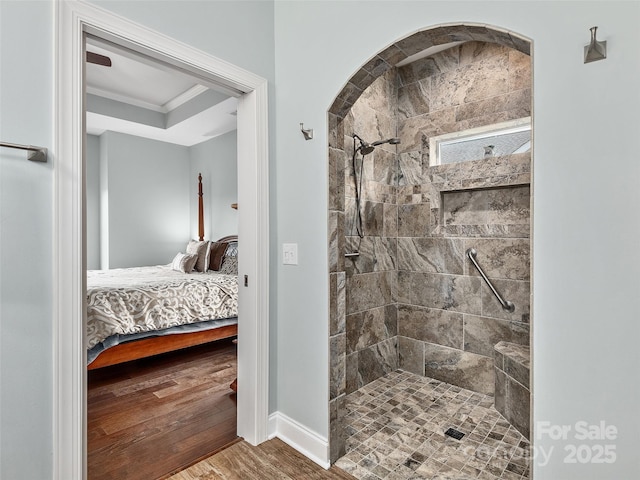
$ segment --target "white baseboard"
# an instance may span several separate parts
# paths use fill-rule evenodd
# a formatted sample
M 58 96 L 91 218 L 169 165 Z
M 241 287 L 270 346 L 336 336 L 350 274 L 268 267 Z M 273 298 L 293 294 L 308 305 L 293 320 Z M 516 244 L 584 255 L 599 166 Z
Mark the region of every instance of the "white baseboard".
M 327 439 L 297 422 L 279 411 L 269 415 L 268 425 L 269 439 L 277 437 L 317 464 L 326 469 L 330 468 L 329 453 L 329 447 Z

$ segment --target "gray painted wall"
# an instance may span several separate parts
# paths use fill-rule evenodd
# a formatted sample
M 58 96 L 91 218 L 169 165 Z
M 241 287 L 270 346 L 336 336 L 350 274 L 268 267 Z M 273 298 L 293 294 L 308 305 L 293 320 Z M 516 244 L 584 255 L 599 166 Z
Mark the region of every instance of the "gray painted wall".
M 54 159 L 43 165 L 28 162 L 14 152 L 2 150 L 0 161 L 1 196 L 0 249 L 1 262 L 0 290 L 0 478 L 19 480 L 52 479 L 52 427 L 53 423 L 52 372 L 53 282 L 52 277 L 53 197 L 52 190 Z M 0 98 L 2 109 L 0 132 L 3 141 L 40 145 L 52 148 L 54 127 L 53 115 L 55 23 L 56 1 L 43 0 L 30 2 L 0 1 Z M 269 80 L 272 96 L 274 76 L 273 3 L 259 1 L 237 2 L 156 2 L 151 8 L 149 2 L 123 2 L 101 2 L 104 7 L 249 70 Z
M 640 473 L 637 457 L 640 417 L 635 413 L 640 400 L 640 386 L 636 380 L 640 360 L 635 340 L 640 333 L 635 297 L 639 296 L 640 253 L 636 249 L 640 226 L 639 152 L 640 63 L 632 60 L 640 57 L 640 2 L 463 2 L 408 1 L 320 2 L 277 1 L 276 6 L 276 56 L 277 196 L 276 209 L 278 242 L 298 242 L 300 266 L 277 266 L 278 410 L 315 431 L 327 435 L 328 349 L 324 340 L 328 336 L 327 216 L 327 110 L 352 74 L 376 54 L 399 39 L 428 26 L 463 21 L 498 26 L 530 37 L 533 41 L 534 102 L 533 319 L 534 442 L 541 448 L 556 448 L 547 466 L 535 465 L 535 480 L 634 478 Z M 618 427 L 616 463 L 596 465 L 564 462 L 566 441 L 553 442 L 547 434 L 536 439 L 535 422 L 572 425 L 581 420 L 594 423 L 603 420 Z M 610 40 L 607 60 L 583 65 L 583 49 L 592 25 L 600 25 L 598 37 Z M 295 127 L 301 121 L 315 130 L 314 140 L 306 142 Z M 355 18 L 360 28 L 336 28 L 342 20 Z M 603 162 L 616 168 L 602 168 Z
M 191 190 L 190 197 L 191 215 L 190 213 L 192 238 L 197 238 L 198 228 L 198 212 L 197 177 L 200 172 L 203 178 L 203 188 L 205 235 L 205 240 L 216 240 L 224 236 L 238 233 L 238 211 L 231 208 L 231 203 L 237 203 L 237 187 L 238 183 L 237 162 L 237 135 L 235 130 L 226 134 L 194 146 L 190 148 L 190 168 L 189 183 Z
M 272 262 L 270 411 L 278 410 L 323 436 L 328 434 L 328 350 L 326 340 L 328 334 L 327 213 L 327 109 L 350 76 L 374 54 L 409 33 L 435 24 L 463 21 L 500 26 L 531 37 L 534 43 L 534 159 L 533 310 L 537 322 L 533 335 L 534 420 L 573 425 L 577 420 L 606 421 L 619 427 L 616 464 L 564 464 L 563 442 L 554 442 L 544 435 L 537 442 L 540 447 L 556 449 L 549 465 L 535 467 L 536 480 L 637 478 L 640 387 L 635 381 L 640 361 L 635 343 L 640 331 L 634 299 L 639 297 L 640 255 L 637 250 L 640 222 L 636 207 L 640 204 L 638 150 L 640 64 L 632 59 L 640 58 L 640 2 L 624 2 L 439 2 L 426 0 L 421 2 L 270 2 L 153 2 L 98 2 L 102 6 L 269 79 L 270 96 Z M 52 300 L 52 163 L 37 166 L 23 160 L 9 167 L 15 153 L 2 151 L 1 175 L 0 374 L 0 477 L 20 480 L 47 479 L 52 477 Z M 0 2 L 2 140 L 52 147 L 54 1 L 4 2 Z M 600 25 L 599 37 L 611 40 L 607 60 L 583 66 L 582 51 L 591 25 Z M 299 242 L 300 266 L 279 266 L 279 243 Z M 315 140 L 306 143 L 297 128 L 300 121 L 315 129 Z M 368 28 L 335 28 L 338 21 L 355 17 Z M 602 162 L 614 165 L 603 176 Z M 276 74 L 279 95 L 274 97 Z
M 101 249 L 109 248 L 109 263 L 101 268 L 116 268 L 163 264 L 169 263 L 178 252 L 184 252 L 189 238 L 190 225 L 189 196 L 189 148 L 181 146 L 114 132 L 106 132 L 101 135 L 104 156 L 99 160 L 107 166 L 108 200 L 108 245 L 101 245 Z
M 86 152 L 86 227 L 87 269 L 100 269 L 100 179 L 100 137 L 93 135 L 87 135 Z
M 100 254 L 104 248 L 104 267 L 119 268 L 114 262 L 127 263 L 131 266 L 168 263 L 178 250 L 184 251 L 188 238 L 197 238 L 198 224 L 197 175 L 202 172 L 205 221 L 205 239 L 214 240 L 237 232 L 238 212 L 229 206 L 237 201 L 237 136 L 235 131 L 191 147 L 184 147 L 108 131 L 101 136 L 88 135 L 86 160 L 87 193 L 87 269 L 103 269 Z M 149 237 L 149 232 L 156 232 L 158 236 L 169 231 L 170 238 Z M 175 214 L 168 219 L 167 204 Z M 186 218 L 178 219 L 177 215 L 186 212 Z M 141 227 L 131 229 L 131 225 L 141 223 Z M 168 222 L 176 228 L 167 229 Z M 185 224 L 190 225 L 178 235 Z M 155 180 L 150 181 L 150 169 Z M 101 222 L 101 209 L 105 213 Z M 119 246 L 117 252 L 114 243 Z
M 52 321 L 52 248 L 53 158 L 47 164 L 27 162 L 25 152 L 3 148 L 0 152 L 0 479 L 26 480 L 51 478 L 52 464 Z M 0 137 L 2 141 L 52 147 L 53 127 L 53 4 L 41 2 L 2 2 L 0 6 Z

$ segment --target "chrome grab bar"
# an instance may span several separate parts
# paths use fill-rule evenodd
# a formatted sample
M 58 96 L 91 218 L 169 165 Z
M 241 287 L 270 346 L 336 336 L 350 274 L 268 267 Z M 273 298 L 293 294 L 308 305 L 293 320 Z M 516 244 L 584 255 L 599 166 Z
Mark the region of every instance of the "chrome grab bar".
M 509 312 L 513 312 L 515 309 L 515 305 L 509 301 L 505 301 L 493 285 L 484 272 L 478 263 L 476 259 L 477 251 L 473 248 L 469 248 L 466 252 L 466 254 L 474 265 L 482 277 L 497 299 L 500 303 L 503 309 Z

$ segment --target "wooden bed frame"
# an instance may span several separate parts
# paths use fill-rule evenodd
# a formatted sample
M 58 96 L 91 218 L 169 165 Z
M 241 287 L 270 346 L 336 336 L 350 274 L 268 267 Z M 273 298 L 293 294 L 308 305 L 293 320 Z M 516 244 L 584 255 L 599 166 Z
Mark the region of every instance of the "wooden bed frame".
M 145 338 L 119 344 L 100 353 L 92 363 L 88 365 L 87 369 L 92 370 L 152 356 L 219 340 L 238 336 L 238 325 L 234 324 L 208 330 L 188 333 L 181 333 L 163 336 Z M 198 178 L 199 214 L 199 233 L 200 241 L 203 241 L 204 235 L 203 195 L 202 190 L 202 177 L 199 173 Z M 228 242 L 237 241 L 237 236 L 231 235 L 220 239 L 219 242 Z

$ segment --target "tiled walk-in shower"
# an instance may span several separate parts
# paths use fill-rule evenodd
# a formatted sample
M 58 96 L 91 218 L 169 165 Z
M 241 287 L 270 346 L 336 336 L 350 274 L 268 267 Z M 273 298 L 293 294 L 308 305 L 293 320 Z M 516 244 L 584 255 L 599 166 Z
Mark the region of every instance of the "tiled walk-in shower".
M 469 479 L 488 480 L 521 480 L 530 478 L 530 446 L 528 441 L 495 410 L 493 397 L 485 395 L 429 378 L 402 371 L 394 371 L 372 382 L 347 396 L 345 421 L 347 434 L 346 453 L 335 464 L 359 479 L 374 480 L 465 480 Z M 444 434 L 450 427 L 465 434 L 459 441 Z

